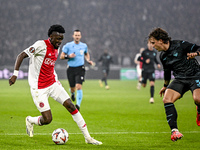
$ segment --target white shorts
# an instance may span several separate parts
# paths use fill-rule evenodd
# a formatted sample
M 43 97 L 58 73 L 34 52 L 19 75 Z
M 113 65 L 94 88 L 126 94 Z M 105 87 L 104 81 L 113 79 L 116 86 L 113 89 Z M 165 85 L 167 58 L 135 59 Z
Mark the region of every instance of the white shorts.
M 50 86 L 46 88 L 42 89 L 32 89 L 31 87 L 31 92 L 33 99 L 34 102 L 37 108 L 40 112 L 44 112 L 45 111 L 50 110 L 50 106 L 48 100 L 49 97 L 51 97 L 55 100 L 61 104 L 63 104 L 66 100 L 70 98 L 68 94 L 62 86 L 60 82 L 58 81 L 56 82 Z

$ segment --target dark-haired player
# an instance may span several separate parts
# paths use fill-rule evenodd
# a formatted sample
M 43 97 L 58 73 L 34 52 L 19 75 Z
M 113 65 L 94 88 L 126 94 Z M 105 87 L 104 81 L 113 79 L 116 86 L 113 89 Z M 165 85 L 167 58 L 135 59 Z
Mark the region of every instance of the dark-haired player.
M 60 59 L 68 59 L 68 64 L 67 73 L 68 81 L 70 86 L 71 98 L 74 102 L 75 100 L 75 91 L 77 92 L 76 95 L 76 106 L 79 111 L 80 107 L 83 97 L 82 85 L 85 79 L 85 65 L 84 67 L 85 60 L 91 65 L 93 65 L 93 61 L 90 60 L 90 55 L 88 49 L 87 44 L 81 42 L 80 40 L 82 36 L 81 33 L 81 31 L 77 29 L 78 30 L 74 30 L 73 35 L 73 41 L 67 43 L 63 46 L 61 56 L 60 54 Z
M 23 60 L 28 57 L 30 58 L 28 79 L 31 90 L 32 97 L 37 109 L 41 112 L 41 116 L 32 117 L 30 116 L 26 117 L 26 126 L 27 134 L 31 137 L 33 137 L 33 124 L 41 126 L 49 124 L 52 120 L 52 116 L 51 111 L 48 100 L 49 95 L 51 97 L 64 106 L 71 114 L 74 121 L 75 121 L 82 132 L 85 138 L 85 142 L 91 144 L 97 145 L 101 145 L 102 143 L 92 138 L 89 133 L 85 122 L 82 116 L 73 104 L 67 92 L 66 92 L 57 78 L 57 75 L 54 69 L 55 63 L 57 59 L 59 51 L 59 47 L 61 44 L 64 38 L 65 29 L 60 25 L 53 25 L 49 28 L 48 33 L 49 39 L 45 40 L 40 40 L 36 42 L 28 48 L 21 52 L 18 56 L 15 63 L 14 72 L 13 76 L 9 80 L 10 85 L 14 84 L 17 78 L 19 69 Z
M 191 91 L 195 103 L 197 107 L 197 116 L 196 121 L 198 126 L 200 126 L 200 67 L 198 61 L 194 57 L 200 55 L 200 46 L 185 41 L 179 40 L 173 40 L 169 37 L 167 32 L 161 28 L 155 28 L 149 35 L 149 40 L 156 50 L 162 51 L 160 55 L 160 59 L 163 65 L 164 71 L 164 85 L 160 92 L 160 96 L 164 95 L 163 99 L 166 115 L 167 120 L 169 125 L 171 129 L 171 141 L 175 141 L 182 138 L 184 136 L 178 131 L 177 120 L 177 112 L 175 107 L 174 102 L 183 96 L 185 92 L 189 90 Z M 172 70 L 175 78 L 170 84 L 171 74 Z
M 155 69 L 154 65 L 156 64 L 159 69 L 160 67 L 160 65 L 157 60 L 157 53 L 153 48 L 153 46 L 148 40 L 147 44 L 147 48 L 142 52 L 141 57 L 137 58 L 142 62 L 142 78 L 141 83 L 142 87 L 146 87 L 148 78 L 150 82 L 150 99 L 149 101 L 152 105 L 154 102 L 155 82 Z

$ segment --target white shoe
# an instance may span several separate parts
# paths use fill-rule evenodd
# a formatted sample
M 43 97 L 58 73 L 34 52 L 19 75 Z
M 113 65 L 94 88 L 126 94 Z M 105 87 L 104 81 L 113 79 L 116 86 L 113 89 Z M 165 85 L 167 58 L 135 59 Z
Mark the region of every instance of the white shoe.
M 101 80 L 99 80 L 99 83 L 100 87 L 103 87 L 103 84 Z
M 26 120 L 26 131 L 29 136 L 29 137 L 33 137 L 33 125 L 35 125 L 29 122 L 29 117 L 31 116 L 27 116 L 25 122 Z
M 154 98 L 150 98 L 150 101 L 149 101 L 152 105 L 154 102 Z
M 141 83 L 138 83 L 137 85 L 137 89 L 140 90 L 141 88 Z
M 111 88 L 107 85 L 105 88 L 105 89 L 109 90 Z
M 102 142 L 98 141 L 91 137 L 86 139 L 85 138 L 85 142 L 88 144 L 99 145 L 104 144 Z

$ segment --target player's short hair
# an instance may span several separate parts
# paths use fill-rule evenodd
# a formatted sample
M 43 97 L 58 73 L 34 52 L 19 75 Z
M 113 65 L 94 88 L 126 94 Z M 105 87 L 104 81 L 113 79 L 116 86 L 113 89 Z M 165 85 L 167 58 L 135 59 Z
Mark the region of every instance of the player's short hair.
M 51 26 L 50 27 L 48 31 L 48 36 L 49 38 L 53 31 L 54 33 L 54 31 L 60 33 L 65 33 L 65 31 L 64 27 L 63 27 L 60 25 L 56 24 Z
M 78 29 L 75 29 L 74 32 L 82 32 Z
M 156 39 L 157 40 L 158 40 L 162 39 L 163 41 L 163 43 L 168 43 L 168 41 L 171 41 L 171 36 L 170 38 L 168 34 L 164 29 L 160 28 L 156 28 L 151 32 L 150 33 L 148 37 L 150 39 L 152 37 Z

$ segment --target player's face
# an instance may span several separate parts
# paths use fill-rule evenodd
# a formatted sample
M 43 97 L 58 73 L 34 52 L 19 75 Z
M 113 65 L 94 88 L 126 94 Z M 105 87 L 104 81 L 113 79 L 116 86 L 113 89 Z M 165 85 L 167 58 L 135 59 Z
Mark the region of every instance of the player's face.
M 53 45 L 55 49 L 58 49 L 62 42 L 64 38 L 64 35 L 62 33 L 54 32 L 50 35 L 50 40 L 52 45 Z
M 159 51 L 163 51 L 163 44 L 162 40 L 156 40 L 155 38 L 151 37 L 149 40 L 149 42 L 155 49 Z
M 74 41 L 74 42 L 78 44 L 80 42 L 81 36 L 81 32 L 77 32 L 75 31 L 73 35 Z
M 149 40 L 147 44 L 149 50 L 153 51 L 151 50 L 153 50 L 153 45 Z

